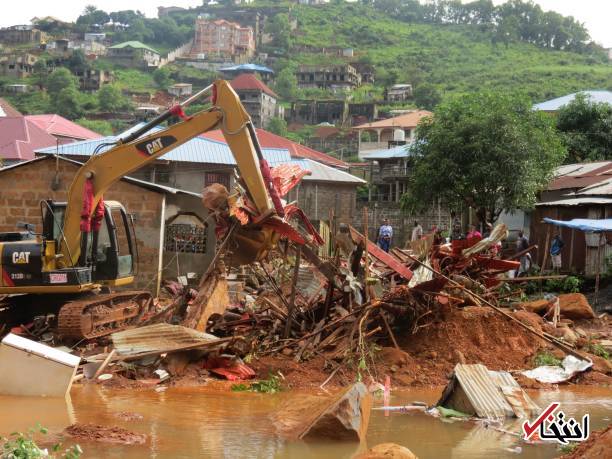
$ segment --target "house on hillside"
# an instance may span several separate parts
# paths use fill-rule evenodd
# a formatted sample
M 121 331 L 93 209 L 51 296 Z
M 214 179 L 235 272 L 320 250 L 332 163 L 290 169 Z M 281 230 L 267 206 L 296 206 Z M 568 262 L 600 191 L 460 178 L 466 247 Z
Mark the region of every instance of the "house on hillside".
M 57 139 L 33 122 L 22 116 L 16 117 L 0 117 L 0 150 L 0 160 L 4 166 L 19 162 L 34 159 L 34 150 L 47 147 L 54 146 L 57 144 Z
M 335 125 L 341 127 L 346 127 L 360 124 L 375 119 L 378 115 L 378 108 L 377 104 L 373 102 L 361 103 L 350 103 L 343 99 L 302 99 L 292 103 L 291 107 L 290 118 L 291 123 L 304 124 L 320 124 L 325 123 Z
M 195 33 L 190 55 L 197 57 L 226 57 L 234 59 L 243 59 L 250 58 L 255 53 L 255 41 L 253 28 L 249 26 L 244 27 L 237 23 L 222 19 L 211 20 L 200 16 L 196 19 L 195 26 Z
M 612 91 L 600 90 L 588 90 L 586 91 L 582 91 L 578 93 L 573 93 L 560 97 L 536 104 L 532 107 L 536 110 L 542 111 L 550 113 L 555 113 L 563 107 L 573 101 L 578 94 L 584 94 L 591 102 L 598 103 L 605 103 L 612 104 Z
M 64 144 L 79 141 L 97 139 L 102 137 L 101 135 L 75 123 L 57 114 L 43 114 L 41 115 L 28 115 L 25 117 L 27 121 L 32 122 L 49 134 L 55 137 L 59 144 Z
M 16 44 L 39 44 L 46 41 L 47 37 L 46 33 L 30 25 L 17 25 L 0 29 L 0 43 L 15 45 Z
M 564 165 L 556 170 L 554 179 L 542 193 L 535 209 L 531 214 L 530 243 L 538 244 L 539 250 L 533 254 L 535 262 L 540 266 L 543 262 L 547 237 L 548 239 L 551 226 L 541 222 L 546 217 L 558 220 L 570 220 L 575 218 L 604 219 L 612 218 L 612 161 L 600 161 L 598 162 Z M 593 275 L 597 272 L 597 258 L 598 246 L 601 247 L 600 267 L 602 272 L 606 271 L 605 260 L 612 256 L 612 235 L 605 233 L 602 238 L 597 235 L 575 231 L 568 228 L 560 228 L 562 239 L 566 242 L 562 258 L 562 270 Z M 550 268 L 550 256 L 546 267 Z
M 201 194 L 127 177 L 123 177 L 104 194 L 104 199 L 120 201 L 132 216 L 138 249 L 137 275 L 134 284 L 121 288 L 128 289 L 146 289 L 158 296 L 162 279 L 171 279 L 194 271 L 198 278 L 206 269 L 214 254 L 215 248 L 214 224 L 206 223 L 207 212 L 201 204 Z M 41 216 L 40 201 L 50 199 L 66 203 L 68 190 L 76 173 L 82 164 L 71 159 L 52 155 L 44 156 L 0 169 L 0 200 L 4 200 L 0 208 L 0 231 L 15 231 L 17 222 L 27 222 L 36 225 L 35 231 L 41 232 Z
M 328 89 L 334 91 L 348 91 L 360 86 L 362 82 L 361 74 L 350 64 L 337 64 L 335 65 L 299 65 L 296 74 L 298 87 L 306 89 L 311 88 Z
M 231 80 L 230 84 L 239 97 L 242 104 L 250 115 L 253 122 L 256 127 L 266 128 L 273 117 L 284 118 L 284 109 L 278 102 L 278 96 L 263 82 L 257 79 L 254 74 L 244 73 Z
M 404 144 L 413 140 L 419 122 L 424 118 L 432 116 L 431 112 L 424 110 L 414 110 L 402 115 L 391 118 L 360 125 L 352 128 L 359 133 L 359 145 L 358 154 L 361 159 L 370 151 L 390 148 L 394 146 Z M 367 141 L 363 139 L 365 133 L 369 137 Z
M 191 95 L 193 91 L 193 85 L 190 83 L 176 83 L 168 87 L 168 93 L 176 97 L 182 97 Z
M 73 73 L 79 79 L 79 86 L 82 91 L 89 92 L 97 91 L 105 85 L 114 82 L 114 76 L 111 70 L 93 69 L 89 69 L 85 70 L 78 70 Z
M 38 58 L 35 54 L 27 53 L 28 52 L 20 53 L 17 52 L 0 55 L 0 76 L 16 78 L 24 78 L 30 76 L 32 73 L 34 64 L 37 62 Z
M 262 65 L 249 63 L 242 64 L 222 67 L 218 70 L 223 74 L 225 78 L 231 79 L 243 74 L 252 74 L 261 79 L 264 83 L 269 84 L 272 80 L 275 72 L 270 68 Z
M 402 102 L 411 99 L 413 94 L 413 89 L 411 84 L 395 84 L 385 90 L 385 100 L 389 102 Z
M 140 68 L 154 68 L 159 66 L 161 59 L 160 53 L 154 49 L 138 41 L 128 41 L 116 45 L 110 46 L 107 50 L 107 57 L 115 64 L 127 67 Z

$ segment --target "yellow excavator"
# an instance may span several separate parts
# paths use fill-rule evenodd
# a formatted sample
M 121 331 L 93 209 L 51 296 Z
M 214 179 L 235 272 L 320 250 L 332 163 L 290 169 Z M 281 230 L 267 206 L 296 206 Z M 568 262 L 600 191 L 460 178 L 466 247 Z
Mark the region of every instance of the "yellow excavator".
M 0 233 L 0 294 L 29 294 L 26 303 L 53 302 L 59 310 L 57 328 L 62 338 L 87 339 L 103 336 L 136 323 L 146 312 L 153 299 L 148 292 L 110 292 L 110 288 L 131 284 L 134 280 L 137 251 L 133 226 L 129 215 L 119 202 L 103 201 L 103 195 L 113 183 L 193 138 L 212 129 L 221 129 L 236 160 L 239 172 L 238 184 L 242 216 L 241 224 L 235 224 L 228 231 L 239 244 L 240 263 L 262 259 L 279 239 L 279 229 L 291 232 L 291 227 L 283 219 L 284 209 L 270 177 L 270 170 L 262 154 L 251 119 L 228 82 L 220 80 L 175 106 L 113 144 L 105 145 L 111 149 L 94 155 L 79 169 L 69 189 L 66 203 L 42 201 L 43 234 L 26 236 L 27 232 Z M 187 117 L 182 109 L 193 102 L 211 94 L 212 107 Z M 151 134 L 152 129 L 173 118 L 181 118 L 178 122 Z

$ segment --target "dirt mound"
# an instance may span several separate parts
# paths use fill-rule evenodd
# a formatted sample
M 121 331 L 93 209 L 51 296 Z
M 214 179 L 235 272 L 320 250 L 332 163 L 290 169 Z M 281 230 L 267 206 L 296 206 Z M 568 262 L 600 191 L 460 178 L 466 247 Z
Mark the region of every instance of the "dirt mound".
M 591 432 L 590 437 L 586 442 L 582 443 L 570 453 L 562 456 L 562 459 L 597 459 L 609 457 L 612 450 L 612 424 L 604 430 Z
M 592 309 L 587 299 L 583 294 L 577 293 L 573 294 L 565 294 L 559 295 L 560 310 L 561 316 L 574 320 L 587 319 L 591 319 L 595 317 Z
M 305 362 L 298 363 L 294 361 L 293 357 L 281 354 L 266 356 L 252 360 L 249 364 L 255 371 L 258 379 L 264 379 L 268 378 L 270 374 L 276 374 L 279 370 L 284 378 L 283 384 L 293 388 L 315 388 L 320 386 L 329 376 L 332 370 L 325 367 L 326 361 L 324 357 L 320 356 L 315 357 Z M 347 373 L 347 377 L 343 379 L 342 374 L 336 376 L 329 384 L 331 386 L 354 382 L 354 376 Z
M 64 432 L 71 437 L 82 440 L 125 444 L 130 445 L 146 443 L 147 436 L 144 434 L 135 433 L 119 427 L 113 427 L 90 424 L 73 424 L 65 429 Z
M 446 383 L 447 377 L 457 363 L 481 363 L 493 370 L 517 370 L 526 368 L 531 358 L 543 344 L 541 340 L 489 308 L 477 307 L 469 307 L 462 309 L 447 309 L 436 321 L 421 329 L 415 335 L 397 335 L 400 347 L 412 357 L 412 363 L 396 370 L 393 379 L 395 384 L 404 385 L 442 385 Z M 522 311 L 516 314 L 517 318 L 540 331 L 542 319 L 535 314 Z

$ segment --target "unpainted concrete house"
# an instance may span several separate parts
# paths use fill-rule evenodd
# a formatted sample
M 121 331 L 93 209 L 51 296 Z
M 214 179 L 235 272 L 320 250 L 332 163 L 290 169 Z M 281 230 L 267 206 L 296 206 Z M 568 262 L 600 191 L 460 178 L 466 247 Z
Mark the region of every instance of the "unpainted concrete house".
M 351 64 L 338 64 L 334 65 L 300 65 L 296 73 L 297 80 L 299 88 L 314 88 L 336 90 L 350 90 L 360 86 L 362 82 L 361 74 Z
M 202 273 L 213 255 L 214 243 L 209 245 L 208 240 L 214 241 L 214 227 L 205 224 L 206 212 L 202 206 L 199 194 L 126 177 L 113 185 L 105 195 L 104 199 L 119 201 L 133 217 L 139 257 L 135 284 L 125 287 L 131 289 L 145 289 L 158 294 L 161 281 L 165 278 L 177 277 L 177 266 L 181 275 L 191 272 Z M 36 225 L 36 231 L 41 232 L 41 201 L 49 199 L 59 202 L 66 202 L 67 191 L 81 163 L 56 156 L 48 155 L 0 169 L 0 231 L 16 231 L 18 222 L 28 222 Z

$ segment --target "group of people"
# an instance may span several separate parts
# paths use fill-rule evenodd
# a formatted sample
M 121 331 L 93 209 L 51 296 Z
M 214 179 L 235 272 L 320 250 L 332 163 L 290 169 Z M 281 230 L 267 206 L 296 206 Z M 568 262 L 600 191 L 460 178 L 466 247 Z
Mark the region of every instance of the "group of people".
M 520 266 L 516 274 L 517 276 L 526 275 L 530 270 L 532 263 L 531 256 L 529 252 L 529 242 L 523 231 L 519 231 L 516 243 L 516 255 L 520 254 L 519 258 Z M 553 271 L 558 273 L 561 269 L 562 265 L 562 252 L 564 245 L 560 232 L 558 230 L 555 234 L 550 246 L 550 254 L 552 262 Z M 389 252 L 393 238 L 393 228 L 390 223 L 386 217 L 379 228 L 377 238 L 377 243 L 382 250 Z M 458 217 L 453 215 L 451 230 L 451 239 L 464 239 L 461 229 L 461 222 Z M 419 222 L 415 220 L 411 235 L 411 241 L 415 241 L 420 240 L 423 236 L 423 229 Z M 468 239 L 475 238 L 482 239 L 482 235 L 477 226 L 473 224 L 469 226 L 469 231 L 464 237 Z M 441 231 L 435 227 L 433 228 L 434 238 L 434 243 L 439 244 L 444 242 Z M 501 253 L 501 241 L 490 248 L 490 252 L 494 257 Z M 488 224 L 487 229 L 492 232 L 492 225 Z

